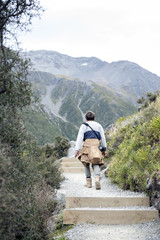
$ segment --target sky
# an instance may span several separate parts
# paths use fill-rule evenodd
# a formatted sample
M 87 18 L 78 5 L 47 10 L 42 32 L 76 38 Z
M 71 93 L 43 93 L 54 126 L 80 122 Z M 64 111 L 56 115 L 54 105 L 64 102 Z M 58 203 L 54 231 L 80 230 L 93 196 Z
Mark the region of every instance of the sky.
M 34 19 L 30 28 L 31 31 L 20 36 L 21 46 L 25 51 L 34 50 L 52 50 L 74 57 L 91 57 L 93 56 L 110 63 L 115 61 L 126 60 L 137 63 L 142 67 L 160 76 L 160 0 L 40 0 L 41 4 L 45 10 L 40 19 Z

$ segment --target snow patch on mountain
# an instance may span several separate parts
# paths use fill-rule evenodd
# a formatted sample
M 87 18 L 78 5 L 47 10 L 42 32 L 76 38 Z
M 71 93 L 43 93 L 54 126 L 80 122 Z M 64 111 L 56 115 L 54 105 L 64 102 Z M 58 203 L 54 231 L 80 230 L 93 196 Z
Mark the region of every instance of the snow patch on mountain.
M 89 64 L 87 63 L 82 63 L 81 66 L 87 66 Z

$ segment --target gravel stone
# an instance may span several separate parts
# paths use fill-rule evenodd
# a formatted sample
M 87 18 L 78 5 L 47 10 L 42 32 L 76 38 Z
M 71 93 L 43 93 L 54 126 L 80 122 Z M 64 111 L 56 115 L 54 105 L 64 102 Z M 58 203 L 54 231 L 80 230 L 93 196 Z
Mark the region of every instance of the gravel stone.
M 80 224 L 69 230 L 65 235 L 69 240 L 160 240 L 160 220 L 156 220 L 148 223 L 137 224 L 129 225 L 108 225 L 88 224 Z
M 101 190 L 98 190 L 98 192 L 95 188 L 94 179 L 94 174 L 91 175 L 93 175 L 92 179 L 92 183 L 93 187 L 92 188 L 88 188 L 84 187 L 85 181 L 86 181 L 85 176 L 86 175 L 82 174 L 78 173 L 80 174 L 64 174 L 65 179 L 61 185 L 60 193 L 61 192 L 62 192 L 67 196 L 82 196 L 86 197 L 88 196 L 107 197 L 111 196 L 109 197 L 130 196 L 134 197 L 141 196 L 145 196 L 145 194 L 143 193 L 129 191 L 125 191 L 121 189 L 116 185 L 111 183 L 109 179 L 105 177 L 104 173 L 101 173 Z

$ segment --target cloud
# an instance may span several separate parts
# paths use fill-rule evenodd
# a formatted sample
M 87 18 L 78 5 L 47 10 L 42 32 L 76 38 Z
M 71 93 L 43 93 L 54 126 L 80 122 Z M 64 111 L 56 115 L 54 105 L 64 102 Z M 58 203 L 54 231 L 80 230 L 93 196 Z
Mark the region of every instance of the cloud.
M 159 44 L 160 40 L 160 25 L 159 0 L 80 0 L 41 0 L 41 4 L 47 9 L 40 20 L 33 20 L 32 32 L 24 36 L 23 37 L 23 47 L 29 50 L 33 49 L 47 49 L 56 51 L 73 56 L 95 56 L 107 61 L 116 61 L 125 59 L 130 61 L 134 61 L 148 69 L 160 75 L 160 71 L 157 67 L 159 63 L 160 48 Z

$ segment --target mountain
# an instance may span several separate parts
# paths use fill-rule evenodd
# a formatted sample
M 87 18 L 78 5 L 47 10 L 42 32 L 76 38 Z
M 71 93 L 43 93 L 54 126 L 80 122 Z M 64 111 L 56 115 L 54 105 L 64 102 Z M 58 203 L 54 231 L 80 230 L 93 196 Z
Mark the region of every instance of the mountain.
M 24 113 L 26 117 L 26 125 L 29 130 L 38 140 L 41 145 L 47 142 L 53 142 L 55 137 L 60 134 L 71 140 L 75 140 L 78 132 L 79 127 L 84 120 L 84 115 L 87 110 L 91 110 L 95 112 L 97 121 L 101 123 L 104 128 L 115 122 L 120 117 L 132 114 L 136 109 L 136 100 L 147 92 L 154 92 L 160 89 L 160 77 L 144 69 L 135 63 L 127 61 L 121 61 L 110 63 L 101 60 L 95 57 L 81 57 L 75 58 L 52 51 L 38 50 L 40 51 L 30 51 L 26 53 L 22 53 L 23 58 L 24 57 L 30 58 L 32 65 L 32 70 L 29 75 L 28 78 L 32 85 L 35 99 L 38 99 L 37 103 L 32 105 L 31 109 L 27 109 L 29 116 Z
M 30 132 L 38 139 L 40 144 L 54 141 L 55 136 L 60 134 L 67 137 L 71 140 L 75 140 L 78 132 L 79 127 L 85 119 L 84 117 L 86 110 L 91 110 L 95 112 L 96 116 L 96 121 L 100 122 L 104 128 L 105 128 L 117 120 L 120 116 L 126 116 L 133 113 L 136 109 L 133 104 L 126 101 L 126 99 L 109 88 L 100 86 L 94 82 L 87 83 L 76 79 L 75 78 L 59 77 L 50 73 L 34 71 L 29 73 L 28 79 L 32 84 L 35 98 L 39 100 L 29 109 L 29 116 L 24 114 L 26 117 L 26 125 Z
M 49 72 L 55 75 L 62 75 L 78 79 L 81 81 L 89 83 L 90 81 L 102 86 L 112 89 L 118 93 L 122 95 L 129 101 L 136 104 L 136 100 L 147 92 L 154 92 L 160 89 L 160 77 L 152 73 L 141 67 L 135 63 L 127 61 L 121 61 L 109 63 L 101 60 L 95 57 L 81 57 L 75 58 L 53 51 L 38 50 L 40 51 L 31 51 L 22 54 L 30 58 L 33 66 L 33 69 L 37 71 Z

